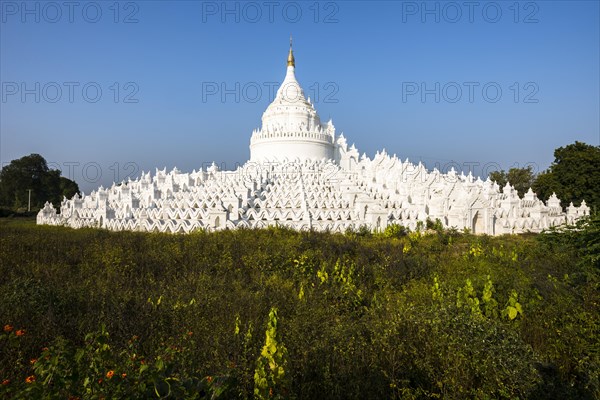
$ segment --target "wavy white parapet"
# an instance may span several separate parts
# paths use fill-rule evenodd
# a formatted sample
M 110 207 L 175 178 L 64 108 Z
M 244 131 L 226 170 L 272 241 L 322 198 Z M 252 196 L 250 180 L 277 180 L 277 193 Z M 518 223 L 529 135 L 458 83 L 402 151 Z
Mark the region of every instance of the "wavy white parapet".
M 148 172 L 138 179 L 98 190 L 86 195 L 63 200 L 59 213 L 48 203 L 38 214 L 37 223 L 75 227 L 100 227 L 112 230 L 131 230 L 187 233 L 199 229 L 216 230 L 228 228 L 257 228 L 279 225 L 301 230 L 313 229 L 340 232 L 363 225 L 373 230 L 383 229 L 390 224 L 399 224 L 415 230 L 420 221 L 439 219 L 445 227 L 469 228 L 473 233 L 495 235 L 508 233 L 537 232 L 547 228 L 573 222 L 582 216 L 589 215 L 589 209 L 585 203 L 578 207 L 571 205 L 566 213 L 560 208 L 560 200 L 554 195 L 545 204 L 530 191 L 521 199 L 509 184 L 501 193 L 496 183 L 453 173 L 443 174 L 436 170 L 431 172 L 418 165 L 381 153 L 373 159 L 364 158 L 350 169 L 344 168 L 334 161 L 313 161 L 303 160 L 261 163 L 250 162 L 234 171 L 211 170 L 188 173 L 159 170 L 152 176 Z

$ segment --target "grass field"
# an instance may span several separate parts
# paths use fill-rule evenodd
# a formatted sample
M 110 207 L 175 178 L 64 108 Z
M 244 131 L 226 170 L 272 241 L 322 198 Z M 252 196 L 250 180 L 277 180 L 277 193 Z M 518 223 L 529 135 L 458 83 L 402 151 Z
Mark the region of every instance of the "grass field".
M 336 234 L 292 231 L 277 228 L 177 235 L 36 226 L 32 219 L 0 219 L 0 393 L 5 398 L 276 398 L 446 398 L 599 399 L 600 274 L 585 231 L 559 234 L 486 237 L 439 230 L 425 234 L 404 232 Z

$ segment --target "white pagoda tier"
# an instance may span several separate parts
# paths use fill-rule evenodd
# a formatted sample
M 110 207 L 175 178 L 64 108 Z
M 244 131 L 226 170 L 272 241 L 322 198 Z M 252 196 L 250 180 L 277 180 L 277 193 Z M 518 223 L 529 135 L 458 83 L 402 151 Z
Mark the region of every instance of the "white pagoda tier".
M 539 232 L 544 229 L 570 223 L 590 213 L 584 201 L 578 208 L 572 204 L 564 212 L 555 194 L 545 204 L 530 190 L 521 198 L 509 183 L 501 190 L 495 182 L 458 174 L 453 170 L 444 174 L 436 169 L 429 171 L 420 163 L 416 165 L 387 154 L 384 150 L 371 159 L 364 154 L 361 158 L 354 145 L 348 146 L 343 134 L 336 135 L 332 121 L 323 124 L 295 77 L 295 61 L 290 43 L 286 76 L 274 99 L 262 116 L 262 127 L 252 133 L 250 144 L 250 161 L 233 171 L 221 171 L 214 165 L 204 170 L 185 173 L 178 170 L 156 170 L 156 174 L 144 173 L 139 178 L 94 191 L 90 194 L 63 200 L 59 213 L 49 202 L 37 215 L 37 224 L 60 225 L 74 227 L 100 227 L 112 230 L 128 230 L 185 233 L 200 229 L 213 230 L 243 228 L 260 228 L 278 225 L 296 229 L 340 232 L 365 226 L 372 230 L 382 230 L 392 223 L 415 229 L 428 219 L 439 220 L 445 227 L 466 228 L 477 234 L 499 235 L 508 233 Z
M 287 72 L 284 80 L 278 90 L 275 99 L 267 108 L 262 117 L 262 128 L 253 131 L 250 144 L 251 162 L 281 162 L 285 160 L 312 161 L 328 160 L 334 158 L 335 129 L 331 121 L 326 124 L 322 124 L 318 115 L 310 100 L 305 98 L 303 91 L 295 76 L 295 62 L 292 49 L 290 44 L 287 66 Z

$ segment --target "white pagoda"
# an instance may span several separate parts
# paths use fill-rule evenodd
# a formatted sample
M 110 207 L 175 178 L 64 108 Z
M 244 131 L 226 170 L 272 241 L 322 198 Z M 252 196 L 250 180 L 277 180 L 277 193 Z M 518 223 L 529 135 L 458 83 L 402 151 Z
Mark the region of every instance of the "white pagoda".
M 332 121 L 322 123 L 310 99 L 306 99 L 303 91 L 295 76 L 295 60 L 290 42 L 286 75 L 273 101 L 262 115 L 262 127 L 253 131 L 250 141 L 250 160 L 233 171 L 220 171 L 215 164 L 205 170 L 190 172 L 157 170 L 153 176 L 148 171 L 133 181 L 123 182 L 63 201 L 59 212 L 48 202 L 37 216 L 37 224 L 62 225 L 75 228 L 100 227 L 112 230 L 128 230 L 185 233 L 200 229 L 213 230 L 243 228 L 260 228 L 277 225 L 295 229 L 340 232 L 365 226 L 372 230 L 381 230 L 394 223 L 415 230 L 428 219 L 441 221 L 444 227 L 466 228 L 477 234 L 499 235 L 508 233 L 539 232 L 547 228 L 573 222 L 590 212 L 584 201 L 578 208 L 572 204 L 564 212 L 555 194 L 545 204 L 530 190 L 521 198 L 509 183 L 502 189 L 494 182 L 454 172 L 442 173 L 436 169 L 429 171 L 420 163 L 416 165 L 383 151 L 377 153 L 373 159 L 359 153 L 353 144 L 349 147 L 343 134 L 337 135 Z

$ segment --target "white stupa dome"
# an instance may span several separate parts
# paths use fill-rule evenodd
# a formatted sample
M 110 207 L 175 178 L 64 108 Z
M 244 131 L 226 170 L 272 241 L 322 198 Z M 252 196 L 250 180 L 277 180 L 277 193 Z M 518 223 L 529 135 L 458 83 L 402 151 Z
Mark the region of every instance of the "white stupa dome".
M 262 128 L 253 132 L 250 146 L 251 154 L 250 161 L 261 162 L 268 162 L 290 160 L 312 160 L 333 159 L 335 132 L 332 122 L 323 125 L 313 105 L 306 98 L 302 89 L 295 76 L 295 61 L 290 40 L 290 48 L 287 63 L 287 72 L 284 80 L 278 90 L 275 98 L 262 115 Z

